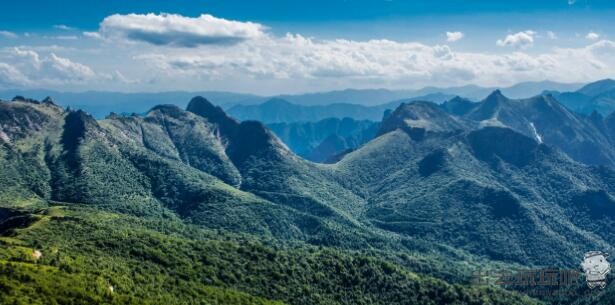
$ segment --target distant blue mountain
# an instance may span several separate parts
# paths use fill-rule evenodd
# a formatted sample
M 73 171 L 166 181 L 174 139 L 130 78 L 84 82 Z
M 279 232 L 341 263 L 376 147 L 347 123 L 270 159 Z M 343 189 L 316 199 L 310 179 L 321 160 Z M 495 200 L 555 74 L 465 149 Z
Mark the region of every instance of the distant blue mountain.
M 203 96 L 226 110 L 236 105 L 251 105 L 263 103 L 273 98 L 284 100 L 297 105 L 313 106 L 335 104 L 349 104 L 360 105 L 368 107 L 381 105 L 414 97 L 437 103 L 441 103 L 457 95 L 476 101 L 482 99 L 495 89 L 500 89 L 505 94 L 513 98 L 518 98 L 534 96 L 546 91 L 566 92 L 578 90 L 583 85 L 577 84 L 565 84 L 547 81 L 541 82 L 526 82 L 505 88 L 488 88 L 471 85 L 466 86 L 445 88 L 429 87 L 417 90 L 359 89 L 350 89 L 325 92 L 274 96 L 268 97 L 249 94 L 214 91 L 176 91 L 151 93 L 143 92 L 128 93 L 97 91 L 75 92 L 63 92 L 42 89 L 0 90 L 0 99 L 9 100 L 18 95 L 25 96 L 41 100 L 50 95 L 58 105 L 81 109 L 98 118 L 103 118 L 112 112 L 119 113 L 143 113 L 155 106 L 161 104 L 170 104 L 182 107 L 186 107 L 186 102 L 195 96 Z M 379 119 L 383 109 L 372 116 L 368 117 L 350 116 L 359 119 Z M 319 116 L 316 120 L 327 118 Z M 344 117 L 344 115 L 337 115 L 334 117 Z M 392 108 L 396 108 L 399 104 L 395 104 Z
M 232 116 L 241 120 L 256 120 L 266 123 L 313 122 L 329 118 L 351 118 L 357 120 L 381 121 L 384 111 L 397 108 L 401 103 L 419 100 L 440 103 L 453 98 L 455 96 L 442 94 L 437 93 L 428 95 L 392 101 L 379 105 L 369 106 L 346 103 L 337 103 L 325 105 L 302 105 L 294 103 L 278 98 L 271 99 L 261 104 L 255 105 L 237 105 L 232 107 L 227 110 Z
M 615 80 L 609 79 L 606 79 L 588 84 L 576 91 L 570 92 L 547 91 L 543 94 L 550 94 L 568 108 L 576 112 L 584 114 L 590 114 L 595 111 L 603 115 L 608 115 L 615 111 Z
M 316 122 L 275 123 L 267 125 L 293 152 L 309 160 L 317 162 L 325 162 L 346 151 L 353 150 L 374 138 L 379 128 L 379 123 L 366 120 L 356 120 L 349 118 L 340 119 L 336 118 L 329 118 Z
M 56 103 L 62 106 L 68 106 L 75 109 L 82 109 L 97 118 L 103 118 L 112 112 L 119 113 L 144 113 L 156 105 L 165 104 L 170 104 L 185 108 L 189 100 L 196 96 L 207 96 L 209 100 L 218 105 L 230 105 L 262 102 L 266 99 L 255 95 L 214 91 L 196 92 L 179 91 L 167 92 L 139 93 L 105 92 L 101 91 L 71 92 L 62 92 L 50 90 L 36 90 L 4 90 L 0 91 L 0 99 L 5 100 L 9 100 L 18 95 L 25 96 L 41 100 L 47 96 L 51 96 Z

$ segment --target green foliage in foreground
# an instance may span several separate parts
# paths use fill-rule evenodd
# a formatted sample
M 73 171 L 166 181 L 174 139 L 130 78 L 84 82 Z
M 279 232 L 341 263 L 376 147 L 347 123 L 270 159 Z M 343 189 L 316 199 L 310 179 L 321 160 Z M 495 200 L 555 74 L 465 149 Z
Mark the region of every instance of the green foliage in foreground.
M 533 304 L 530 299 L 498 289 L 478 289 L 465 286 L 448 284 L 440 280 L 414 274 L 384 260 L 356 253 L 298 245 L 283 245 L 258 241 L 248 236 L 226 235 L 185 225 L 178 221 L 140 218 L 76 207 L 54 207 L 39 212 L 35 221 L 22 228 L 5 229 L 0 240 L 0 303 L 7 304 L 275 304 L 274 300 L 290 304 Z M 42 255 L 38 260 L 33 257 L 34 250 L 40 251 Z

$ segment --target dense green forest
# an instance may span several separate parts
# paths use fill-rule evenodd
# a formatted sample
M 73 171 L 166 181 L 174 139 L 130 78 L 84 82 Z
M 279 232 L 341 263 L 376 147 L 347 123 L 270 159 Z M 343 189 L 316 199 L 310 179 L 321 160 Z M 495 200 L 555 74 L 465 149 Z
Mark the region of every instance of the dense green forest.
M 471 119 L 453 117 L 442 108 L 429 103 L 403 104 L 382 123 L 378 137 L 331 165 L 315 164 L 294 155 L 263 123 L 235 120 L 203 98 L 196 97 L 185 110 L 171 105 L 156 106 L 144 116 L 111 116 L 97 121 L 85 112 L 62 109 L 49 100 L 41 102 L 22 98 L 0 103 L 1 142 L 0 155 L 0 304 L 533 304 L 548 303 L 609 304 L 615 295 L 611 287 L 583 298 L 529 297 L 526 291 L 509 287 L 470 285 L 470 275 L 477 269 L 512 269 L 551 266 L 575 268 L 586 248 L 603 248 L 615 239 L 614 233 L 603 230 L 614 222 L 615 173 L 606 167 L 586 166 L 512 128 L 478 127 Z M 572 288 L 585 291 L 582 282 Z

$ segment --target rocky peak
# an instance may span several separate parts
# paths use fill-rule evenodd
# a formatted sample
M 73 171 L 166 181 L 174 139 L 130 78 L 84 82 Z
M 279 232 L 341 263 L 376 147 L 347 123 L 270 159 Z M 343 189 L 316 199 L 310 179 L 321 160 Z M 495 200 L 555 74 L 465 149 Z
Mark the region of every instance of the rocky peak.
M 382 122 L 379 135 L 398 129 L 414 134 L 419 130 L 422 130 L 421 134 L 424 132 L 446 132 L 464 129 L 463 125 L 460 123 L 437 105 L 431 102 L 415 101 L 416 102 L 405 103 L 401 105 Z
M 57 105 L 53 102 L 55 101 L 49 96 L 46 97 L 40 102 L 47 105 Z
M 228 137 L 235 133 L 239 122 L 233 118 L 229 117 L 219 106 L 215 106 L 205 98 L 200 96 L 196 96 L 189 103 L 186 110 L 202 117 L 206 119 L 211 123 L 217 125 L 220 130 L 222 134 Z
M 440 106 L 448 112 L 452 114 L 461 116 L 466 114 L 479 104 L 466 99 L 459 96 L 455 96 L 454 98 L 445 102 Z
M 468 113 L 470 119 L 479 121 L 493 119 L 497 119 L 497 116 L 502 108 L 504 107 L 509 100 L 502 94 L 500 90 L 495 90 L 475 107 L 475 108 Z
M 501 90 L 497 89 L 492 92 L 492 93 L 487 96 L 485 100 L 497 100 L 508 99 L 502 94 Z
M 179 117 L 183 115 L 184 111 L 176 105 L 167 104 L 165 105 L 158 105 L 152 108 L 148 113 L 149 114 L 156 112 L 158 112 L 167 115 L 171 117 Z
M 13 98 L 11 101 L 16 102 L 20 102 L 36 104 L 40 104 L 40 102 L 39 101 L 34 99 L 28 98 L 23 97 L 23 96 L 18 95 L 14 97 Z

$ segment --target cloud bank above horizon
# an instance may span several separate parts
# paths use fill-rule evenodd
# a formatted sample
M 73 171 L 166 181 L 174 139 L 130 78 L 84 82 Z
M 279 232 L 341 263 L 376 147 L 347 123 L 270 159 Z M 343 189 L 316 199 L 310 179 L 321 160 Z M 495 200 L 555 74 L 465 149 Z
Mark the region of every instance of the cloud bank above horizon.
M 454 86 L 470 84 L 489 86 L 507 86 L 518 82 L 548 80 L 563 82 L 584 82 L 615 76 L 615 42 L 595 32 L 577 36 L 584 45 L 559 47 L 555 44 L 535 51 L 535 45 L 542 42 L 555 43 L 563 36 L 550 30 L 542 32 L 530 29 L 518 32 L 503 33 L 491 42 L 498 50 L 475 51 L 465 49 L 457 44 L 475 39 L 470 34 L 454 29 L 442 33 L 442 41 L 430 44 L 417 41 L 400 41 L 389 39 L 323 39 L 295 33 L 275 34 L 270 27 L 257 22 L 230 20 L 208 14 L 191 17 L 175 14 L 150 14 L 113 14 L 102 20 L 97 31 L 80 31 L 64 24 L 55 26 L 56 30 L 73 34 L 41 37 L 47 44 L 25 44 L 32 34 L 1 31 L 14 44 L 0 48 L 0 88 L 105 89 L 122 89 L 152 91 L 212 89 L 261 93 L 296 92 L 348 88 L 415 88 L 423 86 Z M 76 39 L 61 39 L 70 36 Z

